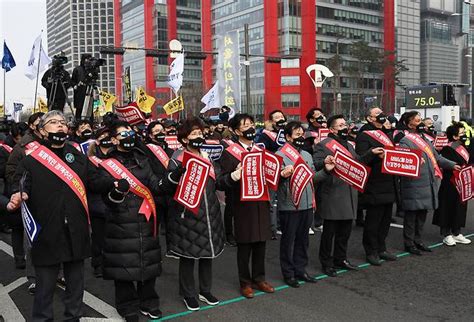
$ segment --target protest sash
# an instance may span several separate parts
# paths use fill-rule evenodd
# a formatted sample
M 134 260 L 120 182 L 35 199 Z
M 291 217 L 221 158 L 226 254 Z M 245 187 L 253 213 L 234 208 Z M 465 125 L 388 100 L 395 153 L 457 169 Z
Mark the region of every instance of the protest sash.
M 325 147 L 330 150 L 333 154 L 334 156 L 337 151 L 338 151 L 345 154 L 350 157 L 352 158 L 352 155 L 348 149 L 334 139 L 330 139 L 325 143 Z
M 281 129 L 277 133 L 265 129 L 261 132 L 266 135 L 279 146 L 283 146 L 285 144 L 286 140 L 284 135 L 284 131 L 285 130 Z
M 447 146 L 449 143 L 449 138 L 448 140 L 447 136 L 436 136 L 434 143 L 435 149 L 440 150 L 445 146 Z
M 88 157 L 91 162 L 98 168 L 103 161 L 102 159 L 98 158 L 98 157 L 93 155 Z
M 432 144 L 435 140 L 436 139 L 432 136 L 426 133 L 424 133 L 425 138 L 428 139 Z
M 474 197 L 474 187 L 473 172 L 474 170 L 472 166 L 467 166 L 459 171 L 453 170 L 453 176 L 451 177 L 451 181 L 455 186 L 460 196 L 461 202 L 466 202 Z
M 63 161 L 55 154 L 43 145 L 39 145 L 30 155 L 41 164 L 49 170 L 64 182 L 74 192 L 81 202 L 86 212 L 87 218 L 90 225 L 89 211 L 87 200 L 86 190 L 84 185 L 82 181 L 78 175 Z
M 426 153 L 430 159 L 431 162 L 433 166 L 435 172 L 435 176 L 441 179 L 443 177 L 441 169 L 440 169 L 433 152 L 427 142 L 423 140 L 423 138 L 417 134 L 411 133 L 409 133 L 405 135 L 405 137 L 417 146 L 421 151 Z
M 331 131 L 327 128 L 320 128 L 319 131 L 319 135 L 320 141 L 321 141 L 327 138 L 330 132 Z
M 70 141 L 70 144 L 80 152 L 83 153 L 83 152 L 80 145 L 76 142 Z
M 179 156 L 182 156 L 182 162 L 183 166 L 186 170 L 181 179 L 175 194 L 174 199 L 179 203 L 188 209 L 196 215 L 199 213 L 199 207 L 203 193 L 205 193 L 206 184 L 211 173 L 212 164 L 206 159 L 185 151 Z
M 181 149 L 182 147 L 181 143 L 178 141 L 177 136 L 166 136 L 165 138 L 165 142 L 167 143 L 169 148 L 173 150 Z
M 263 151 L 255 151 L 251 152 L 246 152 L 242 154 L 242 171 L 240 183 L 241 183 L 241 201 L 265 201 L 269 200 L 267 186 L 265 181 L 264 166 L 264 155 Z
M 334 160 L 336 165 L 334 169 L 334 174 L 347 183 L 359 191 L 364 193 L 365 186 L 367 182 L 370 172 L 370 168 L 353 159 L 341 151 L 337 150 L 334 156 Z
M 4 148 L 9 154 L 13 151 L 13 148 L 8 145 L 4 143 L 1 143 L 0 141 L 0 147 Z
M 294 163 L 294 171 L 290 179 L 289 187 L 294 205 L 298 210 L 302 195 L 308 184 L 312 184 L 312 179 L 314 175 L 313 171 L 311 169 L 301 157 Z M 315 205 L 315 201 L 312 197 L 313 208 Z M 314 193 L 311 194 L 314 196 Z
M 260 146 L 254 145 L 252 151 L 264 151 L 264 171 L 265 179 L 267 184 L 270 189 L 276 191 L 278 188 L 278 183 L 279 183 L 281 167 L 283 163 L 282 156 L 276 155 L 265 149 L 262 149 Z
M 154 144 L 150 144 L 152 143 L 146 145 L 153 154 L 160 162 L 164 167 L 166 169 L 168 168 L 169 158 L 165 151 L 159 146 Z
M 369 131 L 365 131 L 363 132 L 376 141 L 380 143 L 384 146 L 394 147 L 392 146 L 394 146 L 392 141 L 390 139 L 383 131 L 379 130 L 371 130 Z
M 155 220 L 154 223 L 155 227 L 154 231 L 156 235 L 156 208 L 154 200 L 152 194 L 148 188 L 144 185 L 128 170 L 119 162 L 113 158 L 109 159 L 103 160 L 100 164 L 103 168 L 117 180 L 122 179 L 126 179 L 130 186 L 130 191 L 134 193 L 137 196 L 143 199 L 143 201 L 139 209 L 138 213 L 144 215 L 148 222 L 152 214 Z
M 414 149 L 408 149 L 397 147 L 390 147 L 386 146 L 384 150 L 385 150 L 382 166 L 381 172 L 387 174 L 403 176 L 410 177 L 419 178 L 420 172 L 420 167 L 422 156 L 421 151 Z
M 462 157 L 466 162 L 467 164 L 469 161 L 469 157 L 470 159 L 469 153 L 466 148 L 462 145 L 460 144 L 455 148 L 454 149 L 453 144 L 456 142 L 451 142 L 449 145 L 452 149 L 456 151 L 458 155 Z
M 291 144 L 287 143 L 280 149 L 281 154 L 282 153 L 290 159 L 293 164 L 295 164 L 301 157 L 301 156 L 297 149 L 292 146 Z
M 240 144 L 236 143 L 231 143 L 226 149 L 226 151 L 230 153 L 233 156 L 239 161 L 241 161 L 242 157 L 242 153 L 246 152 L 246 151 Z

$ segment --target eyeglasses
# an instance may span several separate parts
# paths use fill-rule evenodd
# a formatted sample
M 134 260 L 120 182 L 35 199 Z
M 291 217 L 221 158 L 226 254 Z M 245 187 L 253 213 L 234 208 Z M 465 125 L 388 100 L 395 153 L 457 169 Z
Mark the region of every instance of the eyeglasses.
M 61 120 L 53 119 L 48 121 L 44 124 L 46 125 L 47 124 L 56 125 L 60 125 L 58 124 L 65 126 L 67 125 L 67 122 L 65 120 Z
M 133 136 L 136 134 L 135 131 L 131 130 L 129 131 L 123 131 L 116 134 L 119 135 L 124 138 L 128 137 Z

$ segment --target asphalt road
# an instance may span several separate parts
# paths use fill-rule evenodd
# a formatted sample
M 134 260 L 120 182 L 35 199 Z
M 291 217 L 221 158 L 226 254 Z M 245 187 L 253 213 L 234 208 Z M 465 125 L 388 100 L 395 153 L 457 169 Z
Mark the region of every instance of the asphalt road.
M 380 268 L 365 264 L 365 258 L 361 242 L 363 229 L 354 226 L 350 241 L 349 259 L 352 263 L 362 266 L 358 272 L 340 272 L 336 278 L 330 278 L 322 275 L 317 255 L 320 233 L 310 237 L 310 258 L 309 273 L 319 276 L 320 281 L 315 285 L 306 284 L 297 289 L 288 288 L 281 279 L 278 252 L 279 241 L 268 242 L 266 260 L 267 280 L 278 289 L 275 294 L 261 294 L 250 300 L 242 298 L 239 293 L 236 263 L 236 248 L 227 248 L 214 263 L 213 293 L 223 302 L 218 307 L 202 307 L 200 311 L 192 313 L 188 312 L 178 294 L 178 282 L 177 277 L 178 261 L 165 258 L 163 264 L 163 274 L 157 281 L 157 288 L 161 297 L 161 306 L 165 319 L 177 319 L 193 321 L 279 321 L 283 320 L 306 321 L 312 320 L 331 321 L 474 321 L 474 245 L 460 245 L 450 248 L 440 244 L 439 228 L 432 225 L 429 215 L 424 234 L 427 245 L 433 246 L 433 252 L 420 257 L 406 254 L 402 249 L 402 229 L 395 227 L 391 228 L 387 244 L 390 250 L 400 255 L 398 261 L 383 264 Z M 0 284 L 0 313 L 9 321 L 21 321 L 30 317 L 33 297 L 28 294 L 24 271 L 14 269 L 12 257 L 8 254 L 10 241 L 9 235 L 0 234 Z M 86 273 L 85 320 L 118 319 L 117 313 L 113 307 L 114 301 L 113 282 L 93 278 L 90 261 L 86 261 Z M 57 287 L 55 302 L 55 318 L 62 319 L 63 306 L 61 301 L 64 291 Z M 462 233 L 474 236 L 474 208 L 470 204 L 467 226 Z

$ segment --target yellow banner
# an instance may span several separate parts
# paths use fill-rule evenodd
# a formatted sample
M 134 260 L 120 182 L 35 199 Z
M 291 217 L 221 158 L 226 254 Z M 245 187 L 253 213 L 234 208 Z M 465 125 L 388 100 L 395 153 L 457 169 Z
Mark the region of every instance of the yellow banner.
M 113 112 L 113 104 L 116 100 L 117 98 L 113 94 L 105 92 L 106 91 L 100 91 L 100 97 L 103 108 L 105 108 L 105 112 L 104 115 L 108 112 Z
M 4 107 L 3 104 L 0 104 L 0 116 L 4 117 L 5 115 Z
M 163 108 L 165 111 L 167 115 L 171 115 L 184 109 L 184 102 L 182 97 L 181 95 L 177 97 L 164 105 Z
M 151 113 L 152 111 L 151 109 L 155 102 L 155 98 L 146 94 L 145 90 L 141 87 L 138 87 L 135 94 L 136 102 L 141 111 L 145 113 Z
M 47 104 L 43 98 L 39 97 L 38 103 L 37 103 L 39 112 L 47 113 L 48 112 L 48 108 Z

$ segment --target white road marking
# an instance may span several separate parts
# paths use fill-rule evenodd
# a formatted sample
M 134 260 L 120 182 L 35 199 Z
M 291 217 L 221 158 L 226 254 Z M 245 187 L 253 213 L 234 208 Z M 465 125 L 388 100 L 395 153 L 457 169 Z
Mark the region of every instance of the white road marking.
M 25 320 L 8 294 L 8 293 L 27 282 L 26 277 L 22 277 L 5 287 L 0 283 L 0 315 L 4 315 L 5 321 L 18 321 L 20 315 L 22 320 Z M 90 307 L 108 319 L 118 320 L 122 320 L 121 316 L 118 313 L 115 308 L 107 303 L 86 291 L 84 291 L 83 303 Z M 0 240 L 0 249 L 12 257 L 14 257 L 12 247 L 3 241 Z M 12 312 L 18 312 L 16 318 L 12 318 Z M 2 313 L 4 309 L 9 311 L 5 313 Z
M 389 225 L 392 227 L 403 229 L 403 225 L 392 223 Z

